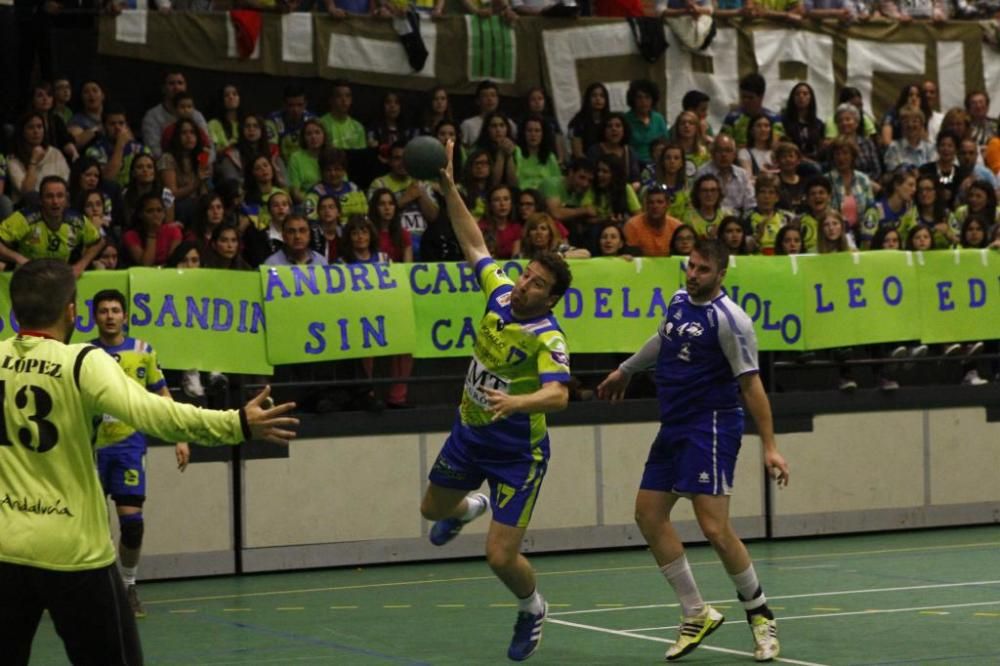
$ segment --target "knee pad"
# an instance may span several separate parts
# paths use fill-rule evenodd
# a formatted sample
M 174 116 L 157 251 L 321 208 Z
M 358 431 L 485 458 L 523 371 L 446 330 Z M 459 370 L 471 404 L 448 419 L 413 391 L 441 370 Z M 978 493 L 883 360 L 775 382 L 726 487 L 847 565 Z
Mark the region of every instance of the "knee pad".
M 141 547 L 144 530 L 143 514 L 139 513 L 128 514 L 119 516 L 120 536 L 122 545 L 133 550 L 137 550 Z

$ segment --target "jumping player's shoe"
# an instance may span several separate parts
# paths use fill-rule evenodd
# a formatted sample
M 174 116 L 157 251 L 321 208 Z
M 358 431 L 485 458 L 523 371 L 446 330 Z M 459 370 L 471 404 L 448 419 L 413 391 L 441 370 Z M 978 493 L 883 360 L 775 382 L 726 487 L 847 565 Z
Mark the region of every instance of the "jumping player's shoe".
M 489 505 L 489 498 L 484 494 L 480 493 L 476 493 L 470 496 L 470 499 L 476 499 L 479 506 L 478 512 L 471 519 L 464 521 L 459 518 L 452 518 L 436 521 L 430 531 L 429 539 L 434 546 L 441 546 L 447 544 L 459 534 L 466 523 L 479 517 L 485 512 Z
M 529 658 L 538 648 L 541 642 L 543 625 L 547 612 L 547 603 L 543 602 L 542 613 L 534 614 L 527 612 L 519 612 L 514 628 L 513 636 L 508 651 L 508 659 L 515 661 L 523 661 Z
M 674 644 L 666 651 L 665 656 L 667 661 L 677 660 L 689 653 L 699 646 L 702 641 L 724 623 L 724 616 L 707 603 L 699 615 L 684 617 L 679 628 L 678 637 Z
M 779 656 L 780 646 L 777 635 L 776 621 L 755 613 L 749 620 L 754 642 L 754 659 L 759 662 L 768 662 Z
M 136 587 L 134 584 L 127 587 L 127 600 L 135 618 L 146 618 L 146 613 L 138 596 Z

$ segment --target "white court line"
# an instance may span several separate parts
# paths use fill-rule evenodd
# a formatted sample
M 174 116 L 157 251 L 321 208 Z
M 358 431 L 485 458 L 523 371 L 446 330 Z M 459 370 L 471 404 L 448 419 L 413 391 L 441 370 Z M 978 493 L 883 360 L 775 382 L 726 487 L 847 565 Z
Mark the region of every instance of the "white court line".
M 792 620 L 815 619 L 835 617 L 863 615 L 888 614 L 898 613 L 972 607 L 995 605 L 1000 605 L 1000 600 L 995 601 L 975 602 L 957 604 L 885 609 L 869 609 L 858 611 L 838 612 L 793 616 L 778 616 L 777 619 L 782 622 Z M 635 632 L 669 630 L 678 629 L 677 625 L 671 626 L 636 628 L 624 629 L 623 632 Z M 731 623 L 722 626 L 732 626 Z
M 769 596 L 768 601 L 862 594 L 962 587 L 994 585 L 1000 584 L 1000 580 L 989 580 L 987 581 L 978 581 L 955 583 L 879 588 L 860 589 L 810 593 L 790 595 Z M 550 613 L 549 616 L 556 616 L 645 609 L 678 607 L 679 603 L 655 604 L 606 608 L 598 608 Z M 705 602 L 712 604 L 729 603 L 730 599 Z
M 546 623 L 552 623 L 566 626 L 619 636 L 663 643 L 672 644 L 676 641 L 663 638 L 632 633 L 625 631 L 611 629 L 561 620 L 552 619 L 551 614 L 546 619 Z M 753 658 L 753 653 L 701 644 L 698 649 Z M 815 662 L 811 662 L 778 657 L 773 661 L 804 666 L 828 666 Z

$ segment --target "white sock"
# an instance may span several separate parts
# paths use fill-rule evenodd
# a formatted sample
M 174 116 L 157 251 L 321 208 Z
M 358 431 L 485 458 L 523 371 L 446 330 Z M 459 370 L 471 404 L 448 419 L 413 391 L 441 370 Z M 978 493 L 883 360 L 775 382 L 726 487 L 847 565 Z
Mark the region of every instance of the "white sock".
M 542 613 L 544 606 L 544 599 L 538 592 L 536 587 L 532 594 L 525 598 L 518 598 L 518 606 L 520 612 L 526 612 L 535 615 Z
M 678 597 L 684 618 L 700 614 L 703 610 L 705 605 L 685 555 L 680 557 L 659 569 Z
M 480 493 L 474 493 L 469 495 L 465 498 L 467 506 L 465 513 L 458 518 L 464 523 L 470 522 L 484 513 L 488 503 L 486 496 Z
M 729 575 L 736 587 L 740 601 L 747 612 L 752 611 L 766 604 L 766 598 L 763 592 L 753 566 L 752 563 L 746 570 L 738 574 Z
M 137 571 L 138 567 L 128 567 L 120 566 L 120 570 L 123 582 L 126 587 L 136 584 Z

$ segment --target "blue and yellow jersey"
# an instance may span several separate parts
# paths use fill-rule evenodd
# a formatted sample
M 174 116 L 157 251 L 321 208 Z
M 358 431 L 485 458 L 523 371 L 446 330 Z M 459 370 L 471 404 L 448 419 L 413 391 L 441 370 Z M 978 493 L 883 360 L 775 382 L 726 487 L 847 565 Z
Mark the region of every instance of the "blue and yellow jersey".
M 503 448 L 523 446 L 526 441 L 532 449 L 545 438 L 547 431 L 545 415 L 541 413 L 524 414 L 518 413 L 494 423 L 484 388 L 489 388 L 516 395 L 533 393 L 547 382 L 566 382 L 570 380 L 569 354 L 565 338 L 554 316 L 550 314 L 530 320 L 517 320 L 511 312 L 511 295 L 514 283 L 492 258 L 483 258 L 475 267 L 483 293 L 487 295 L 487 308 L 478 328 L 473 356 L 467 374 L 460 409 L 462 425 L 491 430 L 492 442 Z
M 116 360 L 127 376 L 151 392 L 157 393 L 167 385 L 154 350 L 148 343 L 134 338 L 126 337 L 120 346 L 106 346 L 97 338 L 91 343 L 102 349 Z M 98 428 L 97 439 L 98 447 L 110 444 L 134 444 L 145 447 L 145 437 L 131 426 L 105 413 Z

